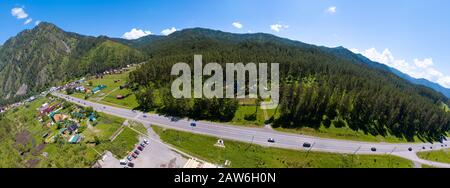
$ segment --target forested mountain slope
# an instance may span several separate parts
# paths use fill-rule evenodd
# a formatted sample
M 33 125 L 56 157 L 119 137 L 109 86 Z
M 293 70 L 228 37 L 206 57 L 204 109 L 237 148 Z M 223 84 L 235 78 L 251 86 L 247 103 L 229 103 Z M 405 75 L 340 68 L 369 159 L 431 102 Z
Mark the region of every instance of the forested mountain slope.
M 138 48 L 150 57 L 148 63 L 130 75 L 130 79 L 133 84 L 150 91 L 155 90 L 167 91 L 172 80 L 177 78 L 169 76 L 172 64 L 179 62 L 185 62 L 193 65 L 193 54 L 202 54 L 204 63 L 210 62 L 225 63 L 249 62 L 266 63 L 280 63 L 282 86 L 282 100 L 279 110 L 281 114 L 279 118 L 275 120 L 275 125 L 286 127 L 296 127 L 307 126 L 315 128 L 322 125 L 327 126 L 348 126 L 356 130 L 361 130 L 376 135 L 384 135 L 388 134 L 404 137 L 410 140 L 417 136 L 425 140 L 433 140 L 440 139 L 450 129 L 450 113 L 442 111 L 441 102 L 449 104 L 448 98 L 432 89 L 413 84 L 392 73 L 386 66 L 371 61 L 344 48 L 326 48 L 289 40 L 266 34 L 234 34 L 206 29 L 196 28 L 176 32 L 162 39 L 152 41 Z M 189 104 L 194 109 L 197 104 L 196 100 L 189 102 L 183 102 L 179 101 L 174 104 L 170 103 L 170 111 L 179 114 L 176 109 L 182 109 L 189 112 Z M 161 109 L 167 108 L 163 103 Z
M 125 45 L 115 42 L 103 37 L 90 37 L 64 31 L 52 24 L 48 23 L 40 23 L 38 26 L 30 30 L 26 30 L 5 42 L 0 51 L 0 104 L 22 98 L 34 93 L 39 92 L 59 82 L 79 76 L 83 76 L 87 74 L 94 74 L 112 68 L 120 67 L 129 64 L 142 62 L 143 56 L 140 52 Z

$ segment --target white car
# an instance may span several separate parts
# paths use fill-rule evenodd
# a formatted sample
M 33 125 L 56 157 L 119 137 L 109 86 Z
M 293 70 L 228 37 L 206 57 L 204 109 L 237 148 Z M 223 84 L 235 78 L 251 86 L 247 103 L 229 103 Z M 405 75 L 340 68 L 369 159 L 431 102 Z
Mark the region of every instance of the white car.
M 128 160 L 124 159 L 123 159 L 121 160 L 120 161 L 120 165 L 127 165 L 128 164 Z
M 150 142 L 146 139 L 144 139 L 143 142 L 148 145 L 149 143 Z

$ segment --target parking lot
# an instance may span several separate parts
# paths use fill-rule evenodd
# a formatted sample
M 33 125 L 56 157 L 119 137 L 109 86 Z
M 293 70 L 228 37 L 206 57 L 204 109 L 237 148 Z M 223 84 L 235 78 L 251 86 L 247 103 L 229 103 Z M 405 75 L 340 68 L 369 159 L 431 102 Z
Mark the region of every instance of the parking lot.
M 165 145 L 161 143 L 158 136 L 150 127 L 148 130 L 148 134 L 151 139 L 142 137 L 138 140 L 140 140 L 139 144 L 143 143 L 144 139 L 148 140 L 148 144 L 143 148 L 143 151 L 140 151 L 136 158 L 130 162 L 134 164 L 134 168 L 182 168 L 186 163 L 189 160 L 176 152 L 173 151 Z M 126 166 L 120 164 L 120 159 L 115 158 L 110 152 L 107 152 L 103 158 L 98 161 L 99 165 L 103 168 L 123 168 Z

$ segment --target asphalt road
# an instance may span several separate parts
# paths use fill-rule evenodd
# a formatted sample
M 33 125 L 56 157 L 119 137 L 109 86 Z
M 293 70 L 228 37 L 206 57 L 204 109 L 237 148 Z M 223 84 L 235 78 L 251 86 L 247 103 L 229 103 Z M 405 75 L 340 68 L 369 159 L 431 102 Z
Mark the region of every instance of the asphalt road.
M 450 168 L 450 164 L 435 163 L 431 163 L 417 158 L 415 152 L 422 151 L 427 151 L 450 148 L 450 142 L 446 141 L 442 143 L 376 143 L 340 140 L 314 137 L 288 133 L 279 132 L 268 129 L 260 128 L 254 128 L 234 126 L 224 124 L 200 121 L 196 123 L 196 127 L 191 127 L 192 120 L 185 119 L 175 120 L 171 118 L 153 114 L 144 114 L 141 112 L 134 112 L 131 110 L 119 108 L 83 100 L 58 93 L 54 93 L 54 95 L 65 99 L 83 106 L 91 106 L 97 111 L 145 123 L 156 125 L 167 128 L 195 133 L 244 142 L 273 147 L 300 150 L 308 150 L 338 153 L 357 154 L 390 154 L 399 156 L 424 164 L 440 167 Z M 312 144 L 312 148 L 304 148 L 303 145 L 306 142 Z M 275 139 L 275 143 L 268 143 L 269 138 Z M 407 151 L 410 147 L 414 151 Z M 372 148 L 376 148 L 376 151 L 372 151 Z

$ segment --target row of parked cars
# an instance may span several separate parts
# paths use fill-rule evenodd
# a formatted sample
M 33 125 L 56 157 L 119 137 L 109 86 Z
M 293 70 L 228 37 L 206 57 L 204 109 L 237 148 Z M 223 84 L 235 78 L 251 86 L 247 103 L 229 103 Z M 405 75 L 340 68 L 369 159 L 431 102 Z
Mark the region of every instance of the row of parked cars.
M 149 145 L 149 141 L 145 139 L 138 145 L 137 145 L 134 151 L 129 153 L 129 155 L 124 159 L 120 160 L 120 165 L 123 165 L 125 169 L 126 168 L 134 168 L 135 164 L 131 162 L 133 161 L 133 160 L 138 158 L 138 157 L 145 148 Z

